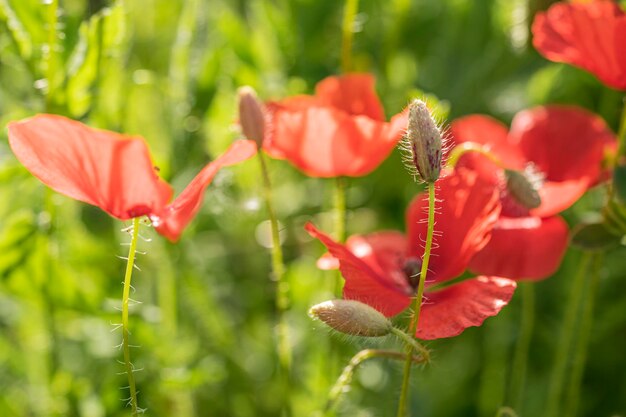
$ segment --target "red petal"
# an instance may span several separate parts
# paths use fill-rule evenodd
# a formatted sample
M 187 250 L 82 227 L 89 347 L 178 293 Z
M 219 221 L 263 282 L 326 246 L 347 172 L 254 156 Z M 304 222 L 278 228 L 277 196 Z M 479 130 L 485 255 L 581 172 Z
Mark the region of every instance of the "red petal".
M 568 226 L 559 216 L 541 219 L 537 217 L 511 218 L 501 217 L 493 230 L 491 239 L 485 248 L 473 257 L 470 263 L 470 269 L 480 274 L 495 275 L 516 279 L 541 279 L 546 278 L 553 274 L 558 268 L 565 252 L 568 241 Z
M 392 265 L 387 261 L 380 264 L 378 262 L 384 254 L 395 253 L 400 239 L 396 236 L 389 239 L 384 237 L 377 243 L 383 243 L 387 248 L 381 254 L 375 253 L 367 253 L 363 251 L 372 249 L 365 239 L 360 242 L 363 259 L 359 258 L 345 246 L 334 241 L 327 235 L 315 228 L 314 224 L 308 223 L 304 226 L 310 235 L 320 240 L 327 248 L 333 257 L 339 260 L 341 272 L 345 280 L 344 293 L 344 298 L 360 301 L 373 307 L 388 317 L 398 314 L 409 306 L 411 299 L 394 281 L 393 275 L 387 273 L 395 271 L 395 275 L 403 273 L 401 269 L 394 270 Z
M 287 159 L 298 168 L 307 174 L 316 177 L 361 176 L 373 171 L 388 155 L 400 139 L 406 124 L 405 114 L 395 116 L 390 123 L 376 121 L 363 116 L 354 117 L 333 108 L 314 105 L 302 109 L 301 102 L 294 106 L 270 103 L 267 108 L 270 121 L 264 148 L 272 156 Z
M 483 145 L 495 156 L 502 162 L 505 167 L 512 169 L 523 169 L 525 162 L 524 157 L 518 148 L 515 143 L 511 143 L 508 137 L 508 131 L 506 126 L 500 122 L 488 116 L 478 115 L 469 115 L 455 120 L 451 125 L 451 136 L 452 146 L 467 142 L 471 142 Z M 468 153 L 462 157 L 457 166 L 467 166 L 473 169 L 482 167 L 488 160 L 486 157 L 473 153 Z M 491 166 L 492 176 L 495 167 Z
M 375 120 L 381 121 L 385 120 L 384 112 L 377 95 L 374 87 L 375 83 L 374 77 L 369 74 L 349 74 L 341 76 L 335 76 L 327 77 L 316 85 L 316 97 L 326 106 L 334 107 L 354 116 L 359 115 L 363 115 Z
M 184 229 L 196 214 L 200 207 L 205 190 L 211 182 L 216 173 L 223 167 L 236 164 L 252 157 L 256 152 L 256 145 L 253 141 L 247 140 L 240 140 L 233 143 L 229 149 L 219 157 L 204 167 L 173 202 L 166 207 L 162 213 L 156 213 L 152 218 L 154 222 L 156 230 L 162 235 L 172 241 L 176 241 Z
M 114 217 L 124 220 L 160 211 L 171 197 L 172 191 L 168 184 L 159 179 L 156 174 L 145 143 L 142 139 L 122 135 L 112 132 L 91 128 L 81 123 L 60 116 L 43 114 L 20 122 L 14 122 L 9 125 L 9 142 L 16 156 L 29 171 L 52 189 L 70 197 L 99 207 Z
M 597 182 L 600 177 L 602 163 L 606 147 L 617 140 L 601 118 L 583 109 L 571 106 L 547 106 L 538 107 L 518 113 L 513 120 L 510 135 L 513 142 L 518 143 L 527 160 L 531 161 L 542 174 L 549 185 L 540 193 L 545 203 L 535 213 L 547 216 L 555 214 L 573 204 L 586 190 L 589 185 Z M 547 209 L 553 207 L 552 211 Z
M 495 316 L 510 300 L 516 287 L 516 282 L 505 278 L 489 277 L 482 276 L 452 285 L 439 291 L 426 293 L 421 309 L 418 329 L 416 335 L 419 339 L 430 340 L 455 336 L 472 326 L 480 326 L 487 317 Z
M 500 211 L 499 194 L 496 188 L 489 182 L 481 178 L 475 172 L 461 168 L 437 182 L 436 198 L 441 201 L 436 204 L 435 227 L 436 235 L 430 260 L 428 282 L 439 282 L 453 278 L 461 274 L 466 268 L 472 256 L 487 244 L 491 230 L 497 219 Z M 415 198 L 408 209 L 407 218 L 409 256 L 422 256 L 424 241 L 427 235 L 426 212 L 428 206 L 426 194 L 422 193 Z
M 624 54 L 624 45 L 626 45 L 626 16 L 615 2 L 609 1 L 596 1 L 585 4 L 569 4 L 562 2 L 555 4 L 549 8 L 547 12 L 537 14 L 532 26 L 533 38 L 533 43 L 536 49 L 547 58 L 553 61 L 569 63 L 591 72 L 608 85 L 618 89 L 626 89 L 626 54 Z

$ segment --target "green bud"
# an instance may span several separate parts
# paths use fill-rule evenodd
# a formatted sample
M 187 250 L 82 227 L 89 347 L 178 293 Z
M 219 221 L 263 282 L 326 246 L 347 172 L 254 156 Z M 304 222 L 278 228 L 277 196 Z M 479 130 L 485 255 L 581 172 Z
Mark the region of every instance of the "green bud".
M 350 335 L 369 337 L 377 337 L 387 335 L 392 330 L 392 324 L 385 316 L 373 308 L 358 301 L 350 300 L 330 300 L 311 307 L 309 314 L 312 318 L 320 320 L 335 330 Z
M 413 165 L 409 168 L 412 172 L 414 167 L 422 180 L 428 183 L 434 183 L 439 177 L 442 165 L 442 136 L 440 128 L 439 128 L 426 105 L 423 101 L 416 99 L 410 104 L 409 109 L 408 125 L 405 139 L 404 148 L 408 151 L 411 159 L 406 161 Z
M 518 171 L 505 169 L 506 187 L 508 192 L 517 203 L 528 209 L 533 209 L 538 208 L 541 204 L 541 199 L 539 194 L 535 187 L 524 173 Z

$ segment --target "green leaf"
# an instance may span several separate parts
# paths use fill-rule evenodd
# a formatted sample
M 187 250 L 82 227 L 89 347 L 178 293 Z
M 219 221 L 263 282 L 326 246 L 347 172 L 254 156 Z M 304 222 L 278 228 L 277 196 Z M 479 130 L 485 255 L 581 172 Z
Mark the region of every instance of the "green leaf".
M 33 51 L 33 43 L 31 38 L 18 16 L 15 12 L 8 0 L 0 0 L 0 19 L 6 21 L 9 31 L 19 51 L 20 55 L 25 62 L 27 62 L 31 59 Z
M 29 249 L 32 245 L 31 237 L 35 236 L 36 228 L 36 223 L 34 214 L 29 210 L 22 210 L 14 213 L 5 220 L 5 225 L 0 231 L 0 276 L 5 274 L 22 263 L 25 258 L 29 255 Z
M 573 246 L 586 251 L 604 251 L 619 246 L 621 241 L 621 237 L 611 232 L 609 228 L 603 223 L 591 223 L 578 225 L 574 230 L 572 236 L 572 244 Z

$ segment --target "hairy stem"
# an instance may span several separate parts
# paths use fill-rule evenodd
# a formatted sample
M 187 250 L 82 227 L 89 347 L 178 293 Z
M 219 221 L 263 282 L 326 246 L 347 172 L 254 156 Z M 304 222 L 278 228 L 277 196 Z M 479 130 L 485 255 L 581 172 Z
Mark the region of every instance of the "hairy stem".
M 369 359 L 377 357 L 394 359 L 399 360 L 403 360 L 407 357 L 405 353 L 388 350 L 372 349 L 366 349 L 357 353 L 343 370 L 340 376 L 330 391 L 328 396 L 328 400 L 324 408 L 324 413 L 328 415 L 334 410 L 342 394 L 346 391 L 346 387 L 350 384 L 355 371 L 363 362 Z M 411 356 L 413 363 L 423 363 L 426 359 L 422 356 Z
M 130 394 L 130 398 L 129 402 L 131 406 L 132 416 L 137 416 L 138 412 L 137 394 L 133 366 L 130 359 L 129 328 L 129 304 L 132 273 L 133 273 L 138 237 L 138 231 L 140 222 L 140 218 L 134 218 L 132 226 L 132 236 L 128 256 L 124 280 L 122 304 L 122 331 L 123 339 L 122 344 L 125 370 L 127 374 Z
M 409 328 L 409 333 L 411 336 L 415 335 L 417 330 L 424 290 L 427 274 L 432 245 L 434 229 L 435 205 L 435 188 L 434 183 L 428 183 L 428 212 L 427 235 L 426 241 L 420 274 L 418 287 L 416 296 L 414 300 L 413 311 Z M 414 346 L 410 343 L 407 347 L 407 355 L 404 367 L 403 378 L 399 403 L 397 417 L 405 417 L 407 414 L 408 392 Z
M 521 327 L 514 354 L 510 382 L 509 400 L 514 409 L 520 410 L 522 404 L 527 368 L 528 355 L 534 324 L 535 295 L 534 290 L 534 284 L 531 282 L 524 282 L 519 285 L 521 292 L 521 306 L 522 310 Z
M 554 417 L 561 416 L 560 411 L 564 381 L 566 374 L 569 355 L 573 341 L 575 328 L 577 323 L 579 307 L 584 294 L 585 282 L 585 278 L 588 271 L 592 255 L 585 253 L 582 258 L 578 271 L 571 285 L 572 286 L 568 301 L 559 341 L 558 340 L 557 350 L 548 393 L 548 397 L 545 417 Z

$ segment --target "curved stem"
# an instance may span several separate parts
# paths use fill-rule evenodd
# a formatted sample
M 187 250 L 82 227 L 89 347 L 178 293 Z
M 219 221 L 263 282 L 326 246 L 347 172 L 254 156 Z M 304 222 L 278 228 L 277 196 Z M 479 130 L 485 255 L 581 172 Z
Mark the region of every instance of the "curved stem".
M 498 411 L 496 415 L 496 417 L 507 417 L 505 416 L 512 417 L 518 417 L 517 413 L 511 408 L 509 407 L 501 407 Z
M 555 356 L 555 361 L 548 393 L 548 397 L 546 409 L 546 417 L 552 417 L 561 416 L 560 412 L 560 407 L 563 388 L 571 346 L 573 341 L 579 307 L 584 294 L 585 278 L 588 270 L 592 255 L 585 253 L 582 258 L 578 271 L 572 283 L 572 287 L 567 304 L 567 308 L 563 322 L 562 329 Z
M 330 391 L 328 396 L 328 400 L 324 408 L 324 412 L 327 416 L 334 410 L 342 394 L 346 391 L 346 387 L 350 384 L 357 367 L 367 360 L 372 358 L 379 357 L 401 360 L 407 358 L 405 353 L 387 350 L 373 349 L 366 349 L 357 353 L 343 370 L 340 376 Z M 412 356 L 413 363 L 422 363 L 425 361 L 424 357 L 416 356 Z
M 472 152 L 478 153 L 488 158 L 499 167 L 504 169 L 505 168 L 502 162 L 483 145 L 477 143 L 471 142 L 464 142 L 454 147 L 452 151 L 449 155 L 447 159 L 447 166 L 452 168 L 456 166 L 461 156 L 467 153 Z
M 137 394 L 134 376 L 134 370 L 130 359 L 129 328 L 129 304 L 132 272 L 133 272 L 138 238 L 139 218 L 134 218 L 132 226 L 132 234 L 124 280 L 122 306 L 122 329 L 123 339 L 122 344 L 125 370 L 127 374 L 130 394 L 130 398 L 129 402 L 131 406 L 132 416 L 137 416 L 138 412 L 137 398 Z
M 600 275 L 599 270 L 602 264 L 603 258 L 602 254 L 594 255 L 594 260 L 590 279 L 586 293 L 586 298 L 582 310 L 580 320 L 579 332 L 573 358 L 572 369 L 566 396 L 564 417 L 575 417 L 578 407 L 580 396 L 580 386 L 584 372 L 589 342 L 593 321 L 594 301 Z
M 522 403 L 527 367 L 528 355 L 534 324 L 534 316 L 535 300 L 534 284 L 531 282 L 523 282 L 519 284 L 521 292 L 521 304 L 522 312 L 520 332 L 514 353 L 511 377 L 510 385 L 509 400 L 514 409 L 519 410 Z
M 264 194 L 267 212 L 270 220 L 272 241 L 272 248 L 271 252 L 273 279 L 276 283 L 276 293 L 275 304 L 278 317 L 277 332 L 277 349 L 278 357 L 281 369 L 281 375 L 283 386 L 283 396 L 284 400 L 283 409 L 286 415 L 291 416 L 291 407 L 289 402 L 291 358 L 291 348 L 289 340 L 289 329 L 285 314 L 289 307 L 289 285 L 284 279 L 284 269 L 283 256 L 280 239 L 279 228 L 272 201 L 271 182 L 266 162 L 262 149 L 258 153 L 262 173 Z
M 428 350 L 421 344 L 415 339 L 403 331 L 395 327 L 391 327 L 391 332 L 398 337 L 404 342 L 406 346 L 412 346 L 412 348 L 420 353 L 423 359 L 423 362 L 428 363 L 430 360 L 430 354 Z
M 342 73 L 349 73 L 352 69 L 352 44 L 354 32 L 354 22 L 358 9 L 358 0 L 346 0 L 344 7 L 344 12 L 342 24 L 342 38 L 341 61 L 341 69 Z
M 424 251 L 417 292 L 414 302 L 413 312 L 409 328 L 409 335 L 415 335 L 417 330 L 424 290 L 427 274 L 432 245 L 434 229 L 435 206 L 435 190 L 434 183 L 428 183 L 428 217 L 426 245 Z M 408 345 L 407 350 L 407 355 L 404 367 L 402 385 L 398 409 L 397 417 L 404 417 L 407 413 L 406 409 L 408 400 L 408 391 L 412 361 L 413 345 Z

